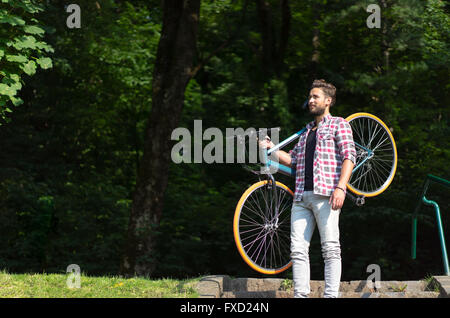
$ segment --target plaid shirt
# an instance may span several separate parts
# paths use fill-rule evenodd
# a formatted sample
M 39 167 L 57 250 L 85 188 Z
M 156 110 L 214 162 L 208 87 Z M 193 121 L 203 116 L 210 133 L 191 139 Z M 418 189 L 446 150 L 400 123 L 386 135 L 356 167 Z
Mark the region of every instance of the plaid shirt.
M 352 130 L 349 123 L 344 118 L 326 115 L 319 124 L 316 133 L 316 144 L 313 167 L 314 193 L 326 196 L 331 196 L 339 181 L 342 164 L 345 159 L 350 159 L 355 165 L 356 159 L 356 155 L 355 146 L 353 140 Z M 291 164 L 292 169 L 296 168 L 296 177 L 294 201 L 301 201 L 304 190 L 305 180 L 305 153 L 307 136 L 315 124 L 314 120 L 306 126 L 307 130 L 299 136 L 299 141 L 293 149 L 289 153 L 292 159 Z

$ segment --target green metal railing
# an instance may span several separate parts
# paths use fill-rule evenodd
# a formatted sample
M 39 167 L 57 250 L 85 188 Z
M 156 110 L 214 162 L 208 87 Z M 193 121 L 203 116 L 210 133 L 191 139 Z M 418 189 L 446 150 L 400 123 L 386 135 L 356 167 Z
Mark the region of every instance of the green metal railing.
M 443 260 L 444 270 L 446 275 L 450 276 L 449 264 L 446 247 L 441 217 L 439 206 L 435 201 L 429 200 L 425 197 L 427 191 L 429 186 L 430 182 L 435 182 L 450 188 L 450 181 L 430 174 L 428 174 L 425 180 L 421 197 L 415 210 L 413 215 L 412 226 L 412 246 L 411 255 L 412 259 L 416 259 L 416 252 L 417 230 L 417 217 L 421 204 L 433 206 L 435 210 L 438 229 Z

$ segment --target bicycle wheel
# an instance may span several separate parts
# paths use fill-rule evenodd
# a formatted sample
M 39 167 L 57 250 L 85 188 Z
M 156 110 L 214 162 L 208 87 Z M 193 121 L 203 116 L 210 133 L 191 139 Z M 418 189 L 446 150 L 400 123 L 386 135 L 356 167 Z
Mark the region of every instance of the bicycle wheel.
M 264 274 L 277 274 L 287 269 L 291 266 L 290 255 L 290 219 L 293 197 L 293 192 L 286 186 L 280 182 L 276 182 L 276 199 L 273 190 L 272 182 L 265 180 L 254 184 L 245 191 L 238 203 L 235 212 L 233 226 L 234 237 L 239 253 L 246 263 L 253 269 Z M 275 211 L 278 208 L 278 218 L 276 218 Z
M 397 151 L 395 141 L 391 132 L 384 122 L 375 116 L 368 113 L 355 113 L 345 119 L 350 123 L 352 130 L 357 154 L 355 167 L 347 187 L 351 192 L 368 197 L 372 197 L 380 194 L 388 188 L 392 181 L 396 171 L 398 158 L 397 157 Z

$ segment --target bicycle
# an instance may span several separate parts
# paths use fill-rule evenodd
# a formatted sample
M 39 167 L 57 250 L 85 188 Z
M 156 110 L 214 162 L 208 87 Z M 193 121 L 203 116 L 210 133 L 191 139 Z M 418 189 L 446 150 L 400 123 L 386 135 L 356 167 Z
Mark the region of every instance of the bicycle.
M 298 138 L 307 129 L 304 128 L 286 139 L 269 149 L 264 150 L 262 170 L 258 171 L 246 168 L 258 176 L 265 176 L 264 180 L 254 183 L 243 193 L 236 207 L 233 222 L 234 239 L 238 250 L 244 261 L 253 269 L 258 272 L 271 275 L 280 273 L 291 267 L 290 252 L 290 215 L 294 193 L 284 184 L 276 180 L 270 171 L 270 167 L 275 167 L 276 171 L 295 178 L 295 169 L 268 159 L 271 153 L 289 144 Z M 358 206 L 362 206 L 365 202 L 365 198 L 377 196 L 386 190 L 393 180 L 397 166 L 397 151 L 395 141 L 391 132 L 384 122 L 374 115 L 367 113 L 355 113 L 346 118 L 352 129 L 356 152 L 356 163 L 347 186 L 346 196 Z

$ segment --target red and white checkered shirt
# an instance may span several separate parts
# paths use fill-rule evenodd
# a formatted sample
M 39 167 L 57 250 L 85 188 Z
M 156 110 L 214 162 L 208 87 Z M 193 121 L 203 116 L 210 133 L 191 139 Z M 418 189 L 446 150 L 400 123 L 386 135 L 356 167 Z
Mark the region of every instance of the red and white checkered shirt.
M 318 126 L 316 133 L 316 146 L 314 155 L 313 172 L 314 193 L 326 196 L 331 196 L 339 181 L 342 164 L 345 159 L 350 159 L 355 165 L 356 159 L 356 155 L 351 126 L 346 120 L 340 117 L 334 117 L 329 114 L 322 119 Z M 296 169 L 296 176 L 294 201 L 301 201 L 304 190 L 305 182 L 305 153 L 307 136 L 316 123 L 313 121 L 306 126 L 307 130 L 299 136 L 299 141 L 296 145 L 289 153 L 291 156 L 291 167 Z

